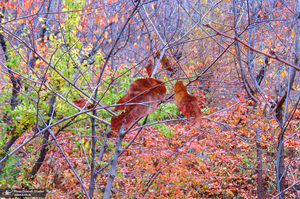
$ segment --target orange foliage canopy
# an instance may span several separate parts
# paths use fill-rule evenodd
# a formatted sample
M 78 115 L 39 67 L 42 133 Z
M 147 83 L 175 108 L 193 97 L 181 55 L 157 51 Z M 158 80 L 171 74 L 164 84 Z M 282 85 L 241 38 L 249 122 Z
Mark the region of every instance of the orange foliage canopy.
M 196 97 L 189 94 L 188 95 L 187 88 L 184 86 L 183 81 L 177 81 L 175 84 L 175 90 L 174 88 L 175 96 L 175 100 L 176 104 L 179 109 L 188 120 L 189 121 L 194 125 L 197 127 L 200 127 L 202 115 L 201 111 L 198 105 L 198 102 Z M 192 114 L 195 118 L 194 121 L 191 121 L 191 118 Z
M 162 58 L 161 63 L 164 69 L 170 72 L 174 72 L 177 71 L 173 68 L 172 67 L 172 66 L 169 60 L 166 56 L 165 53 Z M 160 57 L 160 52 L 157 51 L 155 54 L 158 60 Z
M 154 67 L 152 61 L 149 59 L 145 67 L 146 69 L 146 71 L 149 77 L 151 77 L 152 73 L 153 73 Z
M 93 108 L 93 104 L 92 104 L 86 99 L 80 98 L 82 99 L 76 99 L 74 102 L 75 105 L 81 108 L 86 107 L 84 108 L 91 109 Z M 87 102 L 87 106 L 86 104 Z
M 155 111 L 159 104 L 159 101 L 165 98 L 166 94 L 166 88 L 163 82 L 157 79 L 149 78 L 139 79 L 131 83 L 126 94 L 117 102 L 117 104 L 132 103 L 141 103 L 137 104 L 124 105 L 116 106 L 114 110 L 126 110 L 119 115 L 115 117 L 112 117 L 111 122 L 111 130 L 119 130 L 124 123 L 124 128 L 128 128 L 134 123 L 137 118 L 143 117 Z

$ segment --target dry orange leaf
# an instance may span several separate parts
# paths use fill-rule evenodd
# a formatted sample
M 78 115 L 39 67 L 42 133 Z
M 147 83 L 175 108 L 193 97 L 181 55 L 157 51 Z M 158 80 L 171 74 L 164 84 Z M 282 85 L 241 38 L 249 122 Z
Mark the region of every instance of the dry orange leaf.
M 82 99 L 76 99 L 74 102 L 75 105 L 81 108 L 86 107 L 84 108 L 91 109 L 93 108 L 93 104 L 87 101 L 89 100 L 85 99 L 81 98 Z M 87 102 L 87 106 L 86 104 Z
M 175 84 L 175 90 L 174 88 L 175 96 L 175 100 L 176 104 L 179 109 L 188 120 L 189 121 L 195 126 L 198 127 L 200 127 L 202 116 L 201 110 L 200 109 L 198 105 L 198 101 L 196 97 L 189 94 L 188 95 L 187 88 L 184 86 L 183 81 L 177 81 Z M 191 116 L 195 116 L 194 121 L 191 120 Z
M 151 77 L 152 73 L 153 73 L 154 67 L 152 61 L 149 59 L 145 67 L 146 69 L 146 71 L 149 77 Z
M 162 58 L 161 63 L 164 69 L 170 72 L 174 72 L 176 71 L 172 66 L 169 60 L 166 56 L 165 53 Z M 160 52 L 157 51 L 155 54 L 158 60 L 160 57 Z
M 125 105 L 116 106 L 114 110 L 126 110 L 118 116 L 111 118 L 111 130 L 119 130 L 124 123 L 124 128 L 128 128 L 134 123 L 137 118 L 143 117 L 155 111 L 159 104 L 159 101 L 165 98 L 166 94 L 166 88 L 163 82 L 159 80 L 152 78 L 147 78 L 143 79 L 138 79 L 131 83 L 126 94 L 116 103 Z M 133 104 L 127 105 L 124 103 L 140 103 L 138 104 Z
M 300 119 L 300 109 L 296 109 L 296 110 L 293 116 L 294 119 Z

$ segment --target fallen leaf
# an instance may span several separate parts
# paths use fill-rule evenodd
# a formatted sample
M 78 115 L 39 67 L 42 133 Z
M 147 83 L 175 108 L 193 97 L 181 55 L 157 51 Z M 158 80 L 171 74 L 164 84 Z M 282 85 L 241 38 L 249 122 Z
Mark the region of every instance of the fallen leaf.
M 74 102 L 75 105 L 81 108 L 86 107 L 84 108 L 91 109 L 93 108 L 93 104 L 87 101 L 89 100 L 85 99 L 81 98 L 82 99 L 76 99 Z
M 202 116 L 202 114 L 200 109 L 198 105 L 198 101 L 196 97 L 189 94 L 188 95 L 187 88 L 184 86 L 183 81 L 177 81 L 175 84 L 175 90 L 174 88 L 175 96 L 175 101 L 178 108 L 188 120 L 189 121 L 195 126 L 198 127 L 200 127 Z M 191 116 L 195 116 L 194 121 L 191 120 Z
M 296 109 L 296 110 L 293 116 L 294 119 L 300 119 L 300 109 Z
M 119 115 L 111 119 L 111 129 L 116 130 L 120 129 L 123 124 L 125 129 L 129 127 L 134 123 L 137 118 L 143 117 L 155 111 L 159 104 L 159 101 L 165 98 L 166 94 L 166 88 L 163 82 L 159 80 L 151 78 L 147 78 L 143 79 L 138 79 L 131 83 L 126 94 L 116 103 L 119 104 L 124 104 L 122 105 L 116 106 L 114 110 L 126 110 Z M 138 104 L 127 104 L 125 103 L 140 103 Z
M 146 71 L 149 77 L 151 77 L 152 73 L 153 73 L 154 67 L 152 61 L 149 59 L 146 65 L 145 64 Z
M 177 70 L 173 68 L 169 60 L 166 56 L 165 53 L 162 58 L 161 63 L 164 69 L 170 72 L 174 72 Z M 160 57 L 160 53 L 157 51 L 155 54 L 158 60 Z

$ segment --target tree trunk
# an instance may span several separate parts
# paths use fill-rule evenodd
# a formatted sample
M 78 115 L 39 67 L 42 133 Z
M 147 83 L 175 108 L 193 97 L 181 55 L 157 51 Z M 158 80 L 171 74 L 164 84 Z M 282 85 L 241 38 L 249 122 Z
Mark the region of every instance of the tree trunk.
M 263 197 L 263 187 L 262 170 L 262 155 L 260 141 L 260 128 L 258 127 L 256 131 L 256 139 L 257 155 L 257 163 L 258 161 L 257 170 L 257 195 L 258 199 L 262 199 Z
M 286 172 L 285 174 L 284 153 L 284 132 L 283 130 L 278 138 L 278 149 L 277 170 L 277 180 L 278 194 L 286 188 L 285 180 Z M 289 79 L 288 90 L 281 100 L 279 101 L 278 106 L 276 110 L 276 116 L 278 120 L 281 124 L 283 126 L 285 126 L 283 119 L 283 108 L 282 106 L 284 102 L 281 101 L 286 100 L 286 105 L 287 107 L 289 93 L 293 85 L 296 73 L 296 69 L 295 68 L 291 68 L 290 78 Z M 300 39 L 300 0 L 297 1 L 296 28 L 295 49 L 295 62 L 294 62 L 296 66 L 299 66 L 300 50 L 299 37 Z M 280 198 L 281 199 L 285 198 L 285 193 L 281 193 Z
M 284 156 L 284 144 L 283 140 L 284 134 L 282 131 L 280 135 L 278 138 L 278 149 L 277 168 L 277 188 L 279 193 L 283 190 L 285 189 L 285 178 L 284 171 L 285 173 Z M 276 115 L 277 119 L 280 123 L 280 125 L 282 125 L 283 117 L 282 111 L 283 112 L 282 104 L 280 104 L 276 110 Z M 283 193 L 280 195 L 280 199 L 284 199 L 285 197 L 285 193 Z
M 124 139 L 125 134 L 124 133 L 124 124 L 120 129 L 115 149 L 115 153 L 112 159 L 111 168 L 109 176 L 105 190 L 103 197 L 103 199 L 108 199 L 110 195 L 113 183 L 114 182 L 117 165 L 118 159 L 122 150 L 121 148 L 123 139 Z
M 95 118 L 92 118 L 91 116 L 92 130 L 92 148 L 91 153 L 92 151 L 91 158 L 91 174 L 90 178 L 89 193 L 89 197 L 92 198 L 93 198 L 93 194 L 95 187 L 95 164 L 96 142 L 95 134 L 96 130 L 95 123 Z M 94 110 L 93 113 L 93 115 L 96 115 L 96 110 Z

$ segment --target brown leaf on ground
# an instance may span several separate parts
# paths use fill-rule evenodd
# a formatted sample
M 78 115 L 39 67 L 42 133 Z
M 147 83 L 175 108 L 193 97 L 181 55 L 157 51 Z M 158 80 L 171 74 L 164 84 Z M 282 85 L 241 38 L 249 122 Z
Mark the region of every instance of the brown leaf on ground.
M 199 128 L 201 123 L 202 115 L 201 111 L 198 105 L 198 101 L 196 97 L 189 94 L 188 95 L 187 88 L 184 86 L 183 81 L 177 81 L 175 84 L 175 90 L 174 88 L 175 94 L 175 100 L 176 104 L 179 109 L 188 120 L 189 121 L 195 126 Z M 191 116 L 195 116 L 194 121 L 191 120 Z
M 143 117 L 155 111 L 158 106 L 160 102 L 159 101 L 165 98 L 166 94 L 166 88 L 163 82 L 159 80 L 151 78 L 147 78 L 143 79 L 138 79 L 131 83 L 126 94 L 116 103 L 125 105 L 116 106 L 114 110 L 126 110 L 118 116 L 111 118 L 111 130 L 118 130 L 124 123 L 124 127 L 127 128 L 131 126 L 137 118 Z M 140 103 L 138 104 L 133 104 L 127 105 L 124 103 Z
M 89 100 L 85 99 L 81 98 L 82 99 L 76 99 L 74 102 L 75 105 L 81 108 L 86 107 L 84 108 L 91 109 L 93 108 L 93 104 L 87 101 Z M 87 106 L 86 104 L 87 102 Z
M 170 72 L 174 72 L 177 70 L 173 68 L 169 60 L 165 54 L 164 54 L 162 58 L 161 63 L 164 69 Z M 158 60 L 159 60 L 160 56 L 160 52 L 157 51 L 155 54 Z

